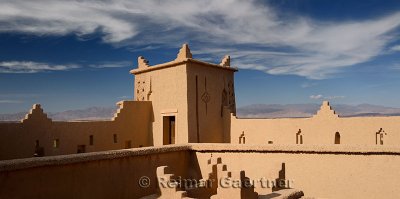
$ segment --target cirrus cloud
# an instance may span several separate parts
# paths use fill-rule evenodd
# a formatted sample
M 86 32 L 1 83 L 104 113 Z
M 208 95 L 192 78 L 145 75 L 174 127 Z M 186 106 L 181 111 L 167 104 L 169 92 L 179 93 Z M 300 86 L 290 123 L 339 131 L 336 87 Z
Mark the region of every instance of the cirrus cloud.
M 312 95 L 311 94 L 310 99 L 317 100 L 322 100 L 320 99 L 326 100 L 341 99 L 345 98 L 345 96 L 326 96 L 319 94 L 317 95 Z
M 400 51 L 400 45 L 397 45 L 390 48 L 392 49 L 390 50 L 395 51 Z
M 100 32 L 104 42 L 120 47 L 134 48 L 139 47 L 145 49 L 149 46 L 153 48 L 174 47 L 183 42 L 198 43 L 199 47 L 193 46 L 200 57 L 221 57 L 225 54 L 230 54 L 233 59 L 232 63 L 240 68 L 260 70 L 270 74 L 286 74 L 302 76 L 311 79 L 325 79 L 348 67 L 369 61 L 382 54 L 385 48 L 392 42 L 397 41 L 397 31 L 400 24 L 400 12 L 364 20 L 352 21 L 322 21 L 301 16 L 287 17 L 279 17 L 278 11 L 258 1 L 221 0 L 187 1 L 176 0 L 168 1 L 158 1 L 154 0 L 142 1 L 115 0 L 99 1 L 90 0 L 70 1 L 62 0 L 58 1 L 44 0 L 29 1 L 17 0 L 3 0 L 0 4 L 0 32 L 20 32 L 28 34 L 45 35 L 64 35 L 73 33 L 79 36 Z
M 0 73 L 33 73 L 45 71 L 62 71 L 71 69 L 80 67 L 76 65 L 54 65 L 46 63 L 35 62 L 31 61 L 2 61 L 4 62 L 0 62 Z

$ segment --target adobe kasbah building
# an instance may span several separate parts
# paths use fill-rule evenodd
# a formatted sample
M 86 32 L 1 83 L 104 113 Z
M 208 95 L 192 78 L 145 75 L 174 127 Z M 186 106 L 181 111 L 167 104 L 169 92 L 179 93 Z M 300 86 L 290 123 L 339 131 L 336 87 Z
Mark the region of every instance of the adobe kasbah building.
M 129 72 L 134 75 L 134 99 L 117 103 L 119 109 L 110 121 L 53 121 L 49 119 L 41 106 L 37 103 L 20 123 L 0 123 L 0 198 L 161 198 L 361 198 L 400 198 L 399 184 L 400 180 L 400 117 L 339 117 L 327 102 L 323 102 L 320 109 L 312 118 L 242 119 L 236 117 L 234 74 L 239 70 L 231 65 L 229 56 L 225 56 L 219 64 L 210 63 L 193 59 L 188 45 L 184 43 L 175 60 L 158 65 L 150 66 L 145 58 L 139 56 L 137 67 Z

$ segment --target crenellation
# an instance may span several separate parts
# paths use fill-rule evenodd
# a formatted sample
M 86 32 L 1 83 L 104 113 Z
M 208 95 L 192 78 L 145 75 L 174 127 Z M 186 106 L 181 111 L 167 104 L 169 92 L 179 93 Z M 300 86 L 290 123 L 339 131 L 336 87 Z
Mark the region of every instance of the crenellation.
M 230 67 L 230 56 L 229 55 L 225 55 L 220 64 L 222 67 Z
M 318 117 L 331 118 L 337 118 L 339 117 L 336 113 L 332 108 L 329 103 L 329 101 L 323 101 L 322 105 L 321 106 L 316 115 L 314 115 L 314 117 Z
M 178 55 L 177 53 L 177 58 L 174 60 L 180 60 L 191 59 L 192 57 L 192 53 L 190 52 L 189 45 L 186 43 L 182 45 L 181 50 L 180 48 Z
M 40 122 L 40 120 L 47 122 L 51 122 L 51 119 L 47 117 L 47 115 L 48 114 L 44 113 L 43 109 L 42 109 L 40 104 L 34 104 L 30 110 L 28 114 L 26 114 L 24 119 L 20 121 L 22 122 L 20 123 L 26 123 L 30 121 L 36 122 Z
M 148 67 L 149 67 L 149 66 L 148 62 L 149 63 L 143 56 L 139 56 L 138 59 L 138 69 L 144 69 Z

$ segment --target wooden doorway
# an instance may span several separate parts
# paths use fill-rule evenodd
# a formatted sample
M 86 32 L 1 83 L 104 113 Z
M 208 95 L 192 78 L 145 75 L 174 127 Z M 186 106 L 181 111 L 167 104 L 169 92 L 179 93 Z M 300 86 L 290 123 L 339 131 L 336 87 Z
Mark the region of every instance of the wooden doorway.
M 163 145 L 174 144 L 175 144 L 176 134 L 175 116 L 163 116 Z

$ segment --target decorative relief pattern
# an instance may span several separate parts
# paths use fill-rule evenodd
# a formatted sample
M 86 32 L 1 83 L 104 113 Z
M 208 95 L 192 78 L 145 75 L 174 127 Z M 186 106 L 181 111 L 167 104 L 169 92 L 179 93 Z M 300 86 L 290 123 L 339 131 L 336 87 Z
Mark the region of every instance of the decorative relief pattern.
M 233 83 L 234 82 L 230 81 L 228 83 L 228 104 L 231 108 L 234 107 L 235 107 L 235 96 Z
M 208 92 L 206 91 L 205 91 L 202 96 L 201 98 L 203 102 L 207 104 L 207 102 L 208 104 L 210 100 L 210 96 Z
M 147 100 L 150 101 L 150 97 L 152 93 L 152 80 L 150 76 L 149 85 L 149 91 L 147 93 Z
M 146 76 L 143 77 L 136 77 L 135 93 L 135 97 L 136 101 L 142 101 L 149 100 L 151 93 L 152 93 L 151 88 L 151 78 L 148 84 L 146 80 Z M 150 85 L 150 89 L 149 86 L 147 86 Z
M 225 88 L 224 88 L 222 92 L 221 101 L 221 117 L 223 117 L 223 110 L 224 106 L 227 106 L 228 105 L 227 92 Z
M 201 100 L 205 103 L 206 109 L 206 115 L 208 111 L 208 104 L 210 101 L 211 97 L 207 90 L 207 80 L 205 76 L 205 90 L 202 95 L 201 98 Z

